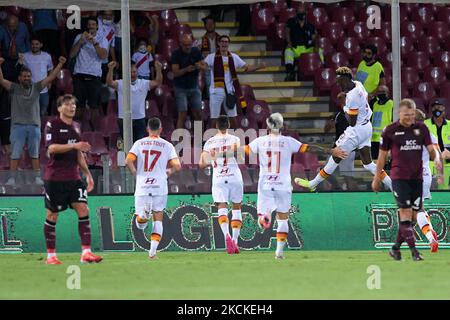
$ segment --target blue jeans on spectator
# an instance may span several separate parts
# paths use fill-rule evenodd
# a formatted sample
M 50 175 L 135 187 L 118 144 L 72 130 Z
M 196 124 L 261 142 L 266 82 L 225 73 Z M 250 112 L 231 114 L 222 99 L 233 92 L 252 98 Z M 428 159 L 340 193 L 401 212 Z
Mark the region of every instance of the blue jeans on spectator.
M 192 109 L 197 109 L 197 110 L 201 109 L 202 102 L 200 89 L 197 87 L 191 89 L 187 89 L 176 87 L 174 87 L 174 93 L 178 112 L 187 112 L 188 106 L 189 104 Z
M 44 93 L 41 93 L 40 96 L 39 102 L 40 106 L 40 113 L 41 117 L 46 116 L 47 114 L 49 102 L 49 95 L 48 91 Z
M 25 144 L 27 144 L 30 158 L 34 159 L 38 159 L 39 155 L 39 149 L 41 137 L 41 132 L 39 127 L 35 125 L 12 124 L 11 129 L 10 137 L 11 145 L 11 160 L 19 160 L 22 154 Z

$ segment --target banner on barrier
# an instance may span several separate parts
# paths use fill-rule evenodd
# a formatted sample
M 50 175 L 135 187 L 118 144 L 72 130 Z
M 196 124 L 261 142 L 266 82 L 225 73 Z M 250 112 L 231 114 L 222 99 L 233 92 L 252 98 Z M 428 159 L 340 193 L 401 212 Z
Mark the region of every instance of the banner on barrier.
M 395 239 L 398 226 L 397 208 L 390 193 L 324 193 L 318 194 L 294 193 L 292 200 L 292 205 L 287 242 L 288 249 L 321 250 L 366 250 L 390 247 Z M 164 231 L 159 248 L 163 250 L 178 251 L 193 250 L 225 250 L 225 241 L 218 222 L 217 210 L 210 195 L 191 196 L 187 195 L 170 195 L 163 223 Z M 90 217 L 92 233 L 92 246 L 95 251 L 104 251 L 125 252 L 149 250 L 150 246 L 149 236 L 151 225 L 144 231 L 137 229 L 134 222 L 134 196 L 93 196 L 89 198 Z M 0 199 L 1 234 L 0 253 L 45 252 L 43 229 L 45 214 L 43 197 L 10 197 Z M 257 224 L 256 194 L 245 195 L 242 208 L 243 224 L 238 245 L 245 250 L 261 250 L 274 249 L 276 244 L 276 220 L 273 213 L 273 227 L 263 231 Z M 426 204 L 433 226 L 437 233 L 442 248 L 450 247 L 450 237 L 448 231 L 450 208 L 450 193 L 436 192 L 431 202 Z M 77 218 L 73 211 L 68 210 L 60 214 L 57 226 L 57 251 L 62 252 L 78 252 L 80 248 Z M 426 239 L 417 228 L 416 233 L 418 247 L 427 246 Z

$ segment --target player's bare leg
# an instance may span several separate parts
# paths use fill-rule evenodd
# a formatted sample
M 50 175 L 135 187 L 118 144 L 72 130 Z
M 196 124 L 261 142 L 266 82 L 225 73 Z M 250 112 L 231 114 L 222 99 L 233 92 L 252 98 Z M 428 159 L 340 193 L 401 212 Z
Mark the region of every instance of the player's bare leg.
M 426 237 L 429 242 L 431 251 L 432 252 L 434 253 L 438 251 L 439 244 L 437 239 L 437 235 L 432 226 L 430 218 L 428 214 L 422 206 L 421 210 L 417 213 L 417 218 L 414 220 L 416 220 L 418 225 L 422 232 Z
M 47 251 L 47 255 L 46 264 L 55 265 L 62 264 L 62 262 L 57 258 L 56 253 L 56 224 L 58 216 L 58 213 L 47 210 L 47 215 L 46 220 L 44 226 L 44 234 L 46 242 Z
M 376 170 L 376 166 L 373 162 L 371 156 L 371 152 L 370 147 L 363 147 L 363 148 L 359 150 L 361 159 L 363 163 L 363 167 L 374 175 L 375 175 Z M 382 182 L 388 189 L 392 191 L 392 183 L 391 178 L 387 175 L 385 171 L 383 170 Z
M 276 217 L 277 221 L 277 246 L 275 254 L 275 259 L 284 259 L 284 249 L 286 242 L 287 237 L 289 230 L 288 217 L 289 219 L 289 213 L 282 213 L 278 212 Z
M 229 226 L 228 211 L 227 204 L 225 203 L 219 203 L 218 206 L 218 214 L 219 216 L 218 221 L 224 236 L 225 241 L 226 245 L 226 249 L 228 254 L 234 254 L 235 252 L 235 246 L 231 237 L 229 233 Z
M 242 222 L 241 203 L 233 203 L 232 208 L 232 218 L 231 222 L 232 230 L 232 238 L 235 248 L 235 252 L 233 252 L 237 254 L 240 252 L 238 246 L 238 241 L 242 224 Z
M 80 203 L 72 203 L 71 206 L 77 213 L 79 221 L 78 224 L 78 228 L 81 241 L 82 251 L 80 261 L 82 263 L 97 263 L 102 261 L 104 259 L 100 256 L 96 255 L 91 252 L 91 230 L 89 216 L 89 210 L 88 206 L 84 203 L 78 202 Z
M 341 160 L 340 158 L 333 157 L 331 156 L 328 160 L 325 166 L 319 172 L 313 180 L 309 181 L 305 179 L 297 178 L 294 179 L 294 182 L 302 187 L 310 189 L 310 191 L 315 191 L 316 187 L 322 182 L 328 178 L 336 169 L 338 167 Z
M 152 232 L 150 237 L 151 243 L 151 247 L 149 253 L 149 257 L 150 259 L 154 259 L 156 258 L 157 250 L 159 243 L 160 243 L 163 232 L 163 212 L 161 211 L 154 211 L 152 217 L 153 224 L 152 227 Z

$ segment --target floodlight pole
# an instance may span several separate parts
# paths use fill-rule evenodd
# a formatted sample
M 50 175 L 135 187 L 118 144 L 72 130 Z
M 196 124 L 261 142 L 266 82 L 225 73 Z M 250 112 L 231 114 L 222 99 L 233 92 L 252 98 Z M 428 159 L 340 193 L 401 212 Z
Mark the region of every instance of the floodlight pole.
M 400 29 L 400 11 L 399 0 L 392 0 L 391 7 L 391 15 L 392 37 L 392 78 L 393 90 L 392 94 L 394 105 L 393 120 L 396 121 L 398 120 L 398 108 L 401 98 L 401 89 L 402 91 L 401 82 L 401 60 L 400 50 L 401 46 Z
M 122 100 L 123 112 L 123 132 L 124 150 L 126 154 L 131 149 L 133 138 L 131 112 L 131 97 L 130 93 L 131 81 L 131 72 L 130 39 L 130 35 L 129 0 L 121 0 L 121 12 L 122 52 L 122 74 L 123 72 L 122 92 L 123 102 Z

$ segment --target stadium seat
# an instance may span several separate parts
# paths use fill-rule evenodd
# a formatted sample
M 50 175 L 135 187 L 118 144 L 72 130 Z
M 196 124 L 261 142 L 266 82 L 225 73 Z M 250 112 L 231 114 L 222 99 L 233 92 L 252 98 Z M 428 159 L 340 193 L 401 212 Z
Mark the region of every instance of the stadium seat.
M 284 22 L 278 22 L 273 25 L 274 32 L 269 32 L 267 35 L 268 40 L 267 43 L 267 49 L 270 51 L 280 51 L 284 50 L 286 43 L 286 23 Z
M 252 13 L 256 11 L 258 11 L 263 7 L 262 3 L 261 3 L 257 2 L 259 3 L 254 3 L 250 5 L 250 10 Z
M 424 71 L 424 78 L 423 76 L 424 81 L 429 82 L 433 85 L 435 89 L 438 89 L 442 83 L 447 81 L 445 70 L 444 71 L 441 67 L 437 67 L 429 66 Z
M 413 91 L 411 90 L 402 82 L 400 86 L 401 86 L 401 96 L 402 100 L 404 98 L 409 98 L 411 95 L 410 91 Z M 390 88 L 391 92 L 393 91 L 393 88 Z
M 326 95 L 330 92 L 332 87 L 336 84 L 336 79 L 335 70 L 331 68 L 324 68 L 319 70 L 318 70 L 315 75 L 314 82 L 314 87 L 316 91 L 316 94 L 321 95 Z
M 382 38 L 386 43 L 390 43 L 391 41 L 392 34 L 391 23 L 390 21 L 382 21 L 381 24 L 381 28 L 379 29 L 375 29 L 374 32 L 374 36 Z
M 252 100 L 254 101 L 249 101 L 247 108 L 247 116 L 249 119 L 251 118 L 255 119 L 258 124 L 260 128 L 270 114 L 270 110 L 268 105 L 265 101 L 261 100 Z
M 82 140 L 85 141 L 89 142 L 91 146 L 91 149 L 88 154 L 95 155 L 107 154 L 108 152 L 104 139 L 103 134 L 100 132 L 83 132 L 81 136 Z
M 440 51 L 439 42 L 437 38 L 432 36 L 428 36 L 426 37 L 422 37 L 418 43 L 418 50 L 421 51 L 425 52 L 430 56 L 434 54 L 439 51 Z
M 391 21 L 391 6 L 389 5 L 384 5 L 386 6 L 382 6 L 381 9 L 382 21 Z M 408 13 L 404 10 L 400 10 L 400 23 L 402 23 L 409 20 Z
M 387 85 L 392 83 L 392 69 L 389 67 L 384 67 L 384 71 L 385 81 Z
M 283 8 L 279 16 L 278 21 L 281 23 L 285 23 L 291 18 L 295 17 L 297 12 L 297 9 L 295 8 Z
M 252 117 L 247 117 L 243 115 L 240 115 L 236 117 L 237 125 L 238 128 L 242 128 L 243 130 L 252 129 L 258 130 L 259 128 L 256 118 Z
M 337 52 L 330 56 L 327 56 L 326 59 L 326 66 L 329 68 L 336 70 L 338 67 L 343 66 L 348 66 L 350 65 L 348 56 L 345 53 L 341 52 Z
M 319 30 L 330 20 L 326 11 L 323 7 L 317 7 L 315 8 L 307 11 L 307 21 L 315 26 L 316 29 Z
M 409 53 L 407 57 L 407 66 L 417 68 L 416 70 L 419 72 L 423 70 L 430 65 L 430 63 L 429 58 L 427 53 L 419 51 L 415 51 L 410 53 Z
M 387 67 L 392 68 L 392 52 L 386 52 L 386 53 L 380 56 L 379 55 L 379 60 L 383 67 Z
M 419 81 L 419 75 L 415 67 L 403 67 L 401 70 L 401 78 L 402 84 L 403 84 L 408 88 L 413 88 Z
M 347 34 L 349 37 L 353 37 L 357 39 L 361 42 L 372 36 L 371 32 L 367 27 L 367 25 L 365 21 L 363 22 L 356 22 L 349 25 L 348 28 Z
M 338 42 L 337 49 L 338 52 L 342 52 L 346 54 L 349 58 L 353 57 L 357 52 L 358 54 L 361 50 L 359 43 L 359 41 L 355 38 L 349 37 L 341 39 L 342 40 Z
M 186 24 L 175 24 L 170 27 L 169 36 L 170 38 L 174 39 L 178 42 L 182 39 L 180 38 L 186 34 L 193 36 L 193 34 L 192 30 L 190 26 Z
M 272 24 L 274 24 L 276 21 L 274 14 L 272 10 L 267 8 L 264 8 L 252 13 L 252 24 L 255 30 L 256 35 L 266 35 L 267 32 Z
M 427 26 L 427 34 L 430 36 L 436 37 L 439 41 L 443 43 L 446 42 L 448 43 L 448 38 L 450 34 L 448 23 L 439 21 L 433 21 L 435 22 L 430 22 Z
M 342 92 L 341 88 L 336 84 L 331 87 L 330 98 L 330 110 L 334 111 L 340 109 L 337 107 L 339 102 L 337 98 L 337 95 L 341 92 Z
M 412 101 L 413 99 L 415 103 L 417 108 L 425 112 L 426 115 L 428 113 L 428 109 L 423 99 L 418 97 L 411 97 Z
M 322 67 L 322 61 L 321 61 L 319 53 L 304 53 L 306 54 L 302 54 L 298 60 L 298 64 L 299 68 L 298 67 L 299 75 L 299 80 L 312 80 L 317 70 L 318 69 Z
M 247 102 L 251 100 L 256 100 L 252 87 L 249 85 L 241 85 L 241 90 L 244 97 L 244 98 Z
M 339 23 L 335 22 L 329 22 L 324 24 L 323 29 L 319 32 L 321 32 L 321 36 L 329 38 L 331 43 L 334 45 L 344 37 L 344 32 L 343 28 Z
M 450 7 L 446 6 L 442 6 L 444 7 L 439 7 L 439 9 L 437 15 L 437 20 L 445 23 L 448 25 L 450 25 Z
M 56 93 L 57 95 L 66 94 L 64 93 L 71 94 L 73 93 L 73 83 L 71 73 L 69 69 L 62 69 L 58 74 L 54 82 Z
M 428 106 L 431 99 L 432 99 L 436 97 L 436 93 L 432 84 L 428 82 L 419 82 L 413 89 L 412 94 L 414 97 L 418 97 L 423 99 L 426 106 Z
M 449 72 L 450 70 L 450 52 L 448 51 L 440 51 L 442 52 L 438 52 L 433 55 L 432 58 L 434 66 L 436 66 L 440 67 L 447 72 Z
M 365 40 L 367 41 L 363 42 L 366 44 L 372 44 L 376 46 L 378 55 L 381 55 L 388 51 L 388 49 L 385 41 L 383 38 L 374 36 L 376 37 L 371 37 Z
M 107 115 L 112 114 L 118 114 L 118 102 L 119 101 L 110 99 L 108 102 L 107 111 Z
M 408 15 L 411 15 L 414 11 L 419 9 L 420 5 L 417 3 L 401 3 L 400 5 L 400 9 L 401 11 L 405 11 Z
M 176 15 L 175 10 L 171 9 L 167 10 L 164 10 L 160 12 L 159 19 L 159 33 L 167 36 L 169 32 L 171 27 L 176 24 L 179 24 L 178 19 Z
M 418 41 L 419 40 L 423 37 L 424 33 L 423 27 L 422 26 L 419 22 L 411 21 L 406 21 L 401 24 L 400 30 L 401 32 L 401 36 L 406 36 L 411 37 L 414 41 Z
M 117 117 L 114 113 L 105 117 L 101 117 L 99 121 L 98 128 L 97 126 L 98 130 L 97 131 L 101 132 L 103 135 L 103 137 L 109 137 L 112 133 L 116 133 L 120 132 L 118 124 Z
M 147 100 L 146 103 L 146 111 L 145 111 L 147 120 L 148 119 L 154 117 L 160 117 L 160 111 L 156 102 L 157 101 L 151 100 Z
M 320 169 L 320 164 L 319 164 L 317 155 L 313 153 L 305 152 L 307 153 L 299 153 L 299 152 L 294 154 L 294 161 L 292 161 L 296 164 L 301 164 L 304 168 L 304 169 L 309 171 L 316 172 L 319 167 Z
M 340 8 L 336 8 L 336 10 L 333 10 L 332 19 L 332 21 L 341 24 L 341 25 L 345 30 L 349 26 L 356 21 L 356 20 L 353 8 L 342 7 Z
M 324 56 L 330 55 L 331 54 L 335 52 L 335 50 L 332 43 L 330 42 L 329 38 L 323 37 L 319 37 L 317 40 L 317 47 L 323 49 L 323 52 Z
M 162 55 L 167 62 L 171 61 L 171 56 L 173 51 L 179 47 L 178 45 L 178 41 L 174 39 L 170 39 L 166 38 L 161 40 L 160 39 L 160 43 L 157 48 L 157 52 Z
M 108 140 L 108 147 L 110 150 L 113 149 L 117 149 L 117 142 L 119 139 L 121 137 L 119 132 L 113 132 L 115 133 L 111 133 Z
M 411 20 L 417 22 L 418 22 L 425 26 L 427 24 L 433 21 L 434 21 L 434 11 L 432 7 L 419 7 L 421 8 L 416 8 L 412 10 L 411 16 Z
M 440 93 L 439 96 L 443 98 L 450 99 L 450 82 L 445 82 L 440 86 L 439 93 Z M 448 115 L 450 115 L 449 113 Z
M 174 122 L 172 118 L 161 116 L 160 118 L 162 126 L 162 131 L 161 135 L 167 139 L 170 139 L 171 135 L 171 134 L 175 129 Z
M 275 1 L 266 2 L 264 5 L 264 7 L 269 9 L 273 12 L 274 16 L 278 19 L 286 9 L 288 9 L 287 3 L 286 0 L 273 0 Z
M 402 36 L 401 39 L 400 49 L 401 51 L 401 57 L 402 59 L 406 58 L 409 54 L 410 53 L 415 50 L 414 45 L 414 40 L 411 38 L 406 36 Z

